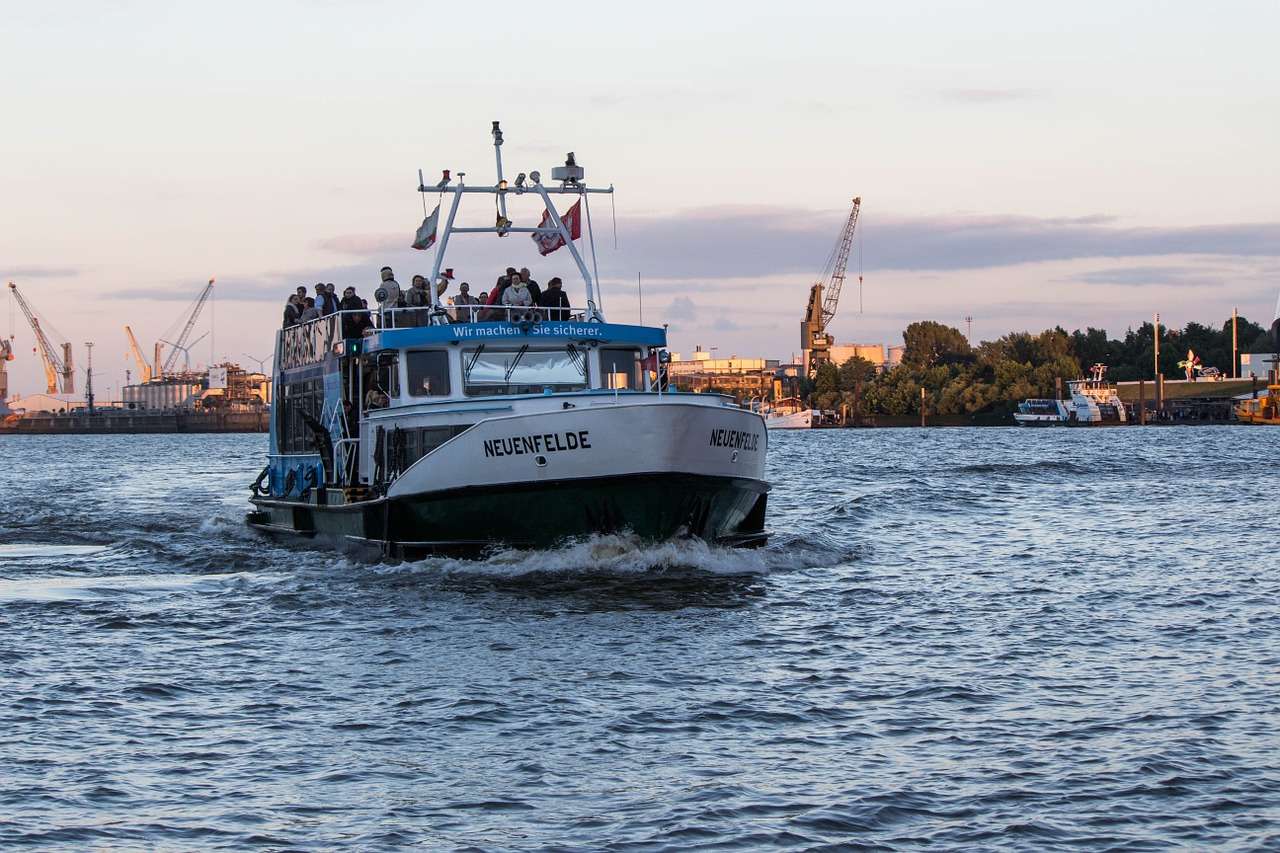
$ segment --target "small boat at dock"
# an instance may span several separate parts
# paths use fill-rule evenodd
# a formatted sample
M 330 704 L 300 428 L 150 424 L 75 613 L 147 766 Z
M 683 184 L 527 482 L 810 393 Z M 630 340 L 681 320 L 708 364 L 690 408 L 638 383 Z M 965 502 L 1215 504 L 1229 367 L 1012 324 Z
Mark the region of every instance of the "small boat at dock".
M 1265 395 L 1258 397 L 1246 397 L 1238 401 L 1235 406 L 1235 417 L 1238 422 L 1247 424 L 1280 425 L 1280 384 L 1269 384 Z
M 798 397 L 781 398 L 764 406 L 761 413 L 764 417 L 766 429 L 811 429 L 817 420 L 818 412 L 803 406 L 801 401 Z

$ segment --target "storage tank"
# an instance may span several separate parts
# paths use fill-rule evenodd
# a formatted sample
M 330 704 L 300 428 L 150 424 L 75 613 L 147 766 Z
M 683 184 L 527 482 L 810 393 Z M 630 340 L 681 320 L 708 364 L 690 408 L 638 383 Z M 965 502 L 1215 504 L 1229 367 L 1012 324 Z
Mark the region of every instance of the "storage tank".
M 163 380 L 124 387 L 122 398 L 126 406 L 144 410 L 160 410 L 187 409 L 191 408 L 195 399 L 203 389 L 199 384 L 181 380 Z

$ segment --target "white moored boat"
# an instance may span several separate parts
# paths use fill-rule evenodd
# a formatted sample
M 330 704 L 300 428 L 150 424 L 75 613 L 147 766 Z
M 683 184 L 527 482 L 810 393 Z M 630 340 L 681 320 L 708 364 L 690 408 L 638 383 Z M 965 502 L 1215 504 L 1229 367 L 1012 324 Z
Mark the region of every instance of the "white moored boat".
M 545 186 L 536 171 L 510 185 L 502 177 L 501 130 L 493 123 L 498 169 L 496 185 L 472 187 L 445 177 L 438 188 L 452 203 L 437 243 L 430 282 L 437 283 L 451 235 L 468 233 L 526 234 L 567 247 L 584 283 L 586 308 L 467 308 L 440 306 L 435 285 L 430 287 L 430 308 L 399 308 L 392 293 L 380 288 L 375 312 L 343 311 L 282 330 L 278 335 L 269 462 L 255 484 L 248 524 L 260 531 L 377 545 L 386 553 L 482 548 L 496 543 L 535 548 L 598 532 L 630 531 L 647 541 L 688 535 L 727 545 L 763 544 L 768 485 L 763 478 L 768 435 L 762 417 L 719 395 L 671 392 L 666 383 L 667 344 L 665 328 L 608 323 L 594 297 L 597 283 L 551 197 L 568 195 L 587 206 L 588 194 L 613 191 L 588 187 L 572 157 L 552 173 L 559 186 Z M 488 194 L 499 208 L 498 224 L 490 228 L 454 227 L 455 216 L 466 194 Z M 517 226 L 508 217 L 507 200 L 532 194 L 546 206 L 541 225 Z M 418 232 L 434 235 L 439 206 Z
M 767 429 L 808 429 L 812 428 L 816 420 L 817 411 L 802 407 L 800 398 L 791 397 L 777 400 L 770 404 L 765 406 L 762 412 Z
M 1015 422 L 1021 426 L 1086 426 L 1123 425 L 1127 423 L 1127 412 L 1124 404 L 1120 399 L 1115 385 L 1104 380 L 1106 365 L 1094 364 L 1089 378 L 1068 381 L 1070 399 L 1066 401 L 1054 399 L 1028 399 L 1018 405 L 1018 411 L 1014 414 Z

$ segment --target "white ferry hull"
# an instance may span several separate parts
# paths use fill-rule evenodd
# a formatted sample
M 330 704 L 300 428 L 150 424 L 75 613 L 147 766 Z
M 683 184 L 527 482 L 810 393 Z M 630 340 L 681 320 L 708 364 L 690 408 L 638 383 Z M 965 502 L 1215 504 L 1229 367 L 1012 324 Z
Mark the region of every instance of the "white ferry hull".
M 406 553 L 506 544 L 522 547 L 544 547 L 596 533 L 628 531 L 650 542 L 688 535 L 731 546 L 762 544 L 768 486 L 763 479 L 767 434 L 760 416 L 742 409 L 675 402 L 625 403 L 501 417 L 483 421 L 433 450 L 398 476 L 381 499 L 348 506 L 306 508 L 307 517 L 299 523 L 297 503 L 257 499 L 262 529 L 312 530 L 316 535 L 374 542 L 391 551 Z
M 1017 426 L 1034 427 L 1067 426 L 1068 421 L 1059 416 L 1047 414 L 1033 414 L 1015 413 L 1014 418 Z

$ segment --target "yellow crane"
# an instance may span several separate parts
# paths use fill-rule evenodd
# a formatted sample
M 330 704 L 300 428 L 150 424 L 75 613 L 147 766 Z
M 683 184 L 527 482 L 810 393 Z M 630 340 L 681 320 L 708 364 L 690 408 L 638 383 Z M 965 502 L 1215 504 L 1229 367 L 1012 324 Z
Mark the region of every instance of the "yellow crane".
M 10 281 L 8 286 L 34 333 L 45 369 L 47 393 L 56 394 L 60 391 L 65 394 L 74 394 L 74 375 L 72 345 L 65 341 L 60 344 L 61 357 L 45 332 L 45 326 L 52 328 L 47 322 L 42 327 L 39 314 L 32 309 L 14 282 Z
M 143 383 L 151 381 L 152 377 L 152 367 L 146 361 L 141 352 L 135 337 L 129 325 L 125 325 L 124 329 L 130 345 L 130 352 L 137 365 L 139 373 L 139 381 Z
M 843 229 L 824 268 L 822 278 L 812 285 L 806 310 L 801 326 L 801 345 L 804 352 L 807 372 L 810 379 L 815 375 L 819 366 L 831 362 L 830 349 L 835 339 L 826 331 L 836 312 L 860 211 L 860 196 L 852 199 L 852 207 Z

